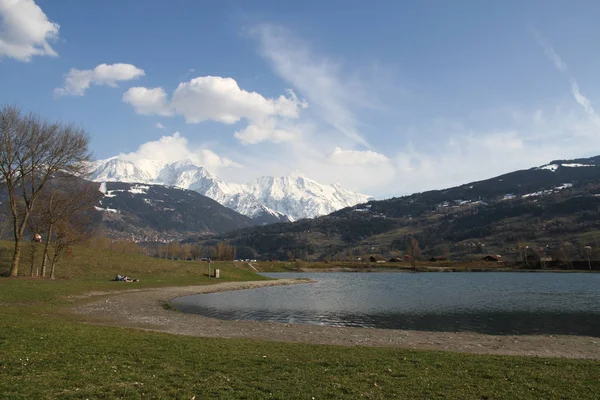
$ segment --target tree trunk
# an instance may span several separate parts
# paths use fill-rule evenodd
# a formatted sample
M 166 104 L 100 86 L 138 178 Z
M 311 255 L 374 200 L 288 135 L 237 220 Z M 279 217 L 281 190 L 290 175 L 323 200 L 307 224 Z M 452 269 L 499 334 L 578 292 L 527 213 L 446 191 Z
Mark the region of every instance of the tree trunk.
M 21 248 L 22 240 L 26 222 L 26 218 L 25 218 L 20 228 L 21 229 L 16 230 L 14 235 L 15 241 L 13 256 L 12 265 L 11 263 L 10 277 L 14 277 L 18 276 L 19 268 L 19 264 L 21 252 Z
M 51 265 L 50 279 L 53 280 L 55 279 L 55 268 L 57 257 L 53 257 Z
M 18 276 L 19 268 L 19 264 L 21 252 L 21 248 L 22 240 L 29 215 L 28 209 L 27 211 L 26 209 L 20 226 L 19 227 L 16 217 L 17 215 L 16 206 L 13 210 L 13 216 L 15 216 L 14 225 L 14 236 L 15 242 L 14 246 L 13 259 L 11 264 L 10 275 L 12 277 Z M 11 206 L 12 209 L 12 203 Z
M 21 252 L 21 238 L 19 238 L 15 240 L 15 242 L 13 255 L 13 259 L 11 264 L 10 275 L 11 277 L 15 277 L 18 275 L 19 263 L 20 256 Z
M 53 226 L 53 224 L 50 224 L 48 228 L 47 239 L 45 244 L 44 251 L 42 259 L 41 273 L 42 277 L 46 277 L 46 270 L 48 254 L 48 251 L 51 238 Z
M 37 247 L 36 249 L 35 242 L 32 241 L 30 247 L 30 276 L 33 277 L 35 276 L 35 270 L 34 272 L 35 266 L 35 258 Z

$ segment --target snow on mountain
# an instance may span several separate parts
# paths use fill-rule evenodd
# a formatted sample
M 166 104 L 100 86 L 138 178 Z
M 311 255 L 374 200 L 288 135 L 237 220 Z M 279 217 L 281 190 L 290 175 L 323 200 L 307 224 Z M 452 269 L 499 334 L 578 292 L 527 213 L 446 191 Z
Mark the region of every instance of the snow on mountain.
M 226 183 L 203 168 L 188 160 L 183 160 L 172 163 L 150 160 L 141 160 L 135 161 L 115 157 L 91 163 L 90 179 L 99 182 L 121 182 L 151 184 L 159 184 L 179 187 L 196 191 L 242 214 L 265 223 L 310 218 L 328 214 L 339 209 L 369 201 L 372 197 L 347 190 L 337 184 L 325 185 L 298 174 L 286 177 L 261 177 L 247 184 Z
M 543 166 L 537 168 L 539 169 L 542 170 L 549 170 L 553 172 L 555 172 L 559 167 L 559 165 L 557 164 L 550 164 L 546 165 Z
M 294 175 L 286 177 L 261 177 L 247 184 L 245 190 L 265 206 L 282 214 L 290 216 L 294 219 L 310 218 L 331 213 L 339 209 L 368 201 L 370 196 L 348 191 L 337 184 L 329 185 L 324 185 L 301 175 Z
M 599 161 L 598 163 L 600 157 L 594 157 L 589 159 L 569 160 L 556 160 L 546 165 L 541 166 L 536 169 L 543 170 L 549 170 L 555 173 L 560 167 L 571 168 L 592 167 L 596 167 L 600 166 Z M 577 161 L 584 161 L 587 163 L 575 162 Z
M 150 183 L 152 180 L 152 174 L 140 168 L 130 161 L 121 160 L 116 158 L 111 158 L 109 159 L 92 163 L 91 167 L 93 180 L 98 181 L 116 181 L 132 183 Z

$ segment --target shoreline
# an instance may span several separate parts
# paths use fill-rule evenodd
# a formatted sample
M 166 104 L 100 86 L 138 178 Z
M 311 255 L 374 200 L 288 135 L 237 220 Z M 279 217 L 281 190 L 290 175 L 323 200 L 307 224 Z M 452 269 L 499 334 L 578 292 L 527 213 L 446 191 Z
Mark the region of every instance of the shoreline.
M 571 270 L 549 269 L 542 270 L 538 269 L 498 269 L 476 268 L 469 268 L 463 269 L 452 267 L 417 267 L 421 269 L 415 271 L 409 268 L 353 267 L 332 267 L 330 268 L 300 268 L 299 270 L 279 271 L 285 273 L 338 272 L 377 273 L 387 272 L 392 273 L 427 273 L 436 272 L 477 273 L 500 272 L 531 273 L 600 273 L 600 271 L 594 270 Z M 267 271 L 260 272 L 271 273 Z
M 179 312 L 164 306 L 173 298 L 195 294 L 201 294 L 284 285 L 310 283 L 315 281 L 293 279 L 282 279 L 270 281 L 228 282 L 205 286 L 192 286 L 140 289 L 118 293 L 91 293 L 84 297 L 93 301 L 70 308 L 69 313 L 76 315 L 85 323 L 131 328 L 190 336 L 258 340 L 351 346 L 368 346 L 461 352 L 482 354 L 595 359 L 600 359 L 600 338 L 581 336 L 557 335 L 491 335 L 468 332 L 440 332 L 328 326 L 271 322 L 223 320 Z

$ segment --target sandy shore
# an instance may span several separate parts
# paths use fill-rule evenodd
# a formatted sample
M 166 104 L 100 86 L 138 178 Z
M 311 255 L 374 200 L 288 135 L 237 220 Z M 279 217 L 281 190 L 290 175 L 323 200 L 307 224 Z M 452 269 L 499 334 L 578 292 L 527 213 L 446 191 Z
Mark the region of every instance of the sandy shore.
M 578 336 L 546 335 L 499 336 L 462 332 L 435 332 L 323 326 L 249 321 L 226 321 L 164 309 L 163 304 L 174 298 L 186 295 L 304 283 L 294 279 L 282 279 L 276 281 L 228 282 L 207 286 L 194 286 L 133 290 L 116 294 L 97 292 L 86 295 L 89 301 L 70 310 L 88 323 L 135 328 L 184 335 L 204 337 L 234 338 L 354 346 L 396 347 L 413 349 L 454 351 L 485 354 L 522 355 L 531 356 L 600 359 L 600 338 Z

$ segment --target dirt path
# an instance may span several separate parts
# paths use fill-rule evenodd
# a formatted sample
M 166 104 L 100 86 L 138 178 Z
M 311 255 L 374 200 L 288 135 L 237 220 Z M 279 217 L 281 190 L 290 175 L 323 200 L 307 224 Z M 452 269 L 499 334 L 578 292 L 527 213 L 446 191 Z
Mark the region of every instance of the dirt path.
M 71 311 L 80 316 L 89 323 L 136 328 L 185 335 L 204 337 L 235 338 L 324 344 L 393 347 L 430 350 L 442 350 L 486 354 L 495 354 L 600 359 L 600 339 L 594 337 L 551 335 L 498 336 L 475 333 L 434 332 L 306 325 L 248 321 L 226 321 L 164 309 L 163 304 L 176 297 L 194 294 L 303 283 L 297 280 L 282 279 L 277 281 L 229 282 L 206 286 L 175 287 L 130 291 L 124 293 L 107 295 L 101 292 L 89 295 L 102 297 L 86 304 L 75 307 Z

